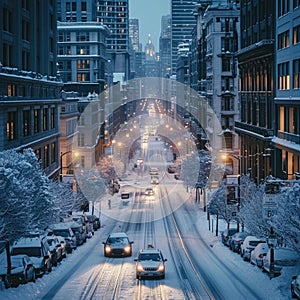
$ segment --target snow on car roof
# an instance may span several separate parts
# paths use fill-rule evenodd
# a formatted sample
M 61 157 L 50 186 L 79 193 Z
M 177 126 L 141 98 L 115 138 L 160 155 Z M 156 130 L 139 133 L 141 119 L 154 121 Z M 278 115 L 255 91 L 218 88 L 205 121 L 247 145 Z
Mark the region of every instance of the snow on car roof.
M 12 247 L 15 248 L 20 247 L 24 248 L 29 247 L 40 247 L 41 245 L 41 241 L 42 239 L 38 237 L 27 237 L 25 238 L 21 238 L 14 243 Z
M 127 237 L 127 234 L 123 232 L 114 232 L 116 233 L 112 233 L 108 236 L 113 237 Z

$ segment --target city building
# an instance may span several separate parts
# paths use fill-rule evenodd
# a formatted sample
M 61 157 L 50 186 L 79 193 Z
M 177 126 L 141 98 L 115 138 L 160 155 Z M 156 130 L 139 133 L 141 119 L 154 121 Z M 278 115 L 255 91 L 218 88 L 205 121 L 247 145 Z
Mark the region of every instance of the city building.
M 58 10 L 57 18 L 58 42 L 57 48 L 58 52 L 57 58 L 59 71 L 64 83 L 64 90 L 70 92 L 77 92 L 80 97 L 85 97 L 91 92 L 101 93 L 104 89 L 104 86 L 106 81 L 105 70 L 107 58 L 106 55 L 106 39 L 109 34 L 108 28 L 97 21 L 96 16 L 97 7 L 95 2 L 91 1 L 75 1 L 57 0 Z
M 129 44 L 130 46 L 129 35 L 129 0 L 112 0 L 110 1 L 97 1 L 97 21 L 104 25 L 108 27 L 110 34 L 107 40 L 107 54 L 109 61 L 111 71 L 113 75 L 113 81 L 117 83 L 122 76 L 124 81 L 130 80 L 130 51 Z
M 154 45 L 152 42 L 152 40 L 150 34 L 148 36 L 148 41 L 146 45 L 145 46 L 145 76 L 148 77 L 158 77 L 159 69 L 159 65 L 158 63 Z
M 210 107 L 207 111 L 207 115 L 203 117 L 203 126 L 209 138 L 211 146 L 216 147 L 221 147 L 220 159 L 225 163 L 226 169 L 226 174 L 239 174 L 239 138 L 234 129 L 235 122 L 239 120 L 238 89 L 238 72 L 236 54 L 238 50 L 239 26 L 239 10 L 236 5 L 225 1 L 219 1 L 215 4 L 211 4 L 206 1 L 201 4 L 195 6 L 194 15 L 197 21 L 197 26 L 194 27 L 193 37 L 198 39 L 191 43 L 196 49 L 191 54 L 191 67 L 194 73 L 190 76 L 191 82 L 191 87 L 197 90 L 199 94 L 205 97 Z M 214 124 L 209 121 L 213 119 L 213 115 L 217 116 L 222 128 L 222 132 L 215 132 Z M 223 136 L 223 145 L 215 145 L 215 135 Z M 198 62 L 197 66 L 194 65 L 198 58 Z
M 162 16 L 161 21 L 161 34 L 159 40 L 159 44 L 160 64 L 160 77 L 167 78 L 169 78 L 171 74 L 171 16 L 169 15 L 165 15 L 167 16 Z
M 60 146 L 59 140 L 60 132 L 59 118 L 60 92 L 63 86 L 60 78 L 57 74 L 56 35 L 56 2 L 52 0 L 36 1 L 12 1 L 0 1 L 0 116 L 0 151 L 14 148 L 21 151 L 26 148 L 32 148 L 36 154 L 46 175 L 52 178 L 59 174 L 60 166 L 59 152 Z
M 273 151 L 269 151 L 274 134 L 274 129 L 275 115 L 274 108 L 275 74 L 275 30 L 276 5 L 274 1 L 264 1 L 255 0 L 251 1 L 240 1 L 240 48 L 237 55 L 240 77 L 239 95 L 240 105 L 240 121 L 235 121 L 235 131 L 240 135 L 240 169 L 242 174 L 249 174 L 252 179 L 259 183 L 267 176 L 273 173 L 274 170 L 271 165 L 271 156 Z
M 273 154 L 274 163 L 272 171 L 272 175 L 282 179 L 299 179 L 300 165 L 300 140 L 299 136 L 300 132 L 300 1 L 282 0 L 276 0 L 276 41 L 275 45 L 276 49 L 275 62 L 275 75 L 274 82 L 276 85 L 276 93 L 274 101 L 275 109 L 275 136 L 272 140 L 272 145 L 270 154 Z
M 190 76 L 189 72 L 190 62 L 190 41 L 186 41 L 181 43 L 180 43 L 177 48 L 177 57 L 176 76 L 176 80 L 181 83 L 189 85 L 189 78 Z
M 172 70 L 171 74 L 176 76 L 177 60 L 177 46 L 185 40 L 190 40 L 192 37 L 192 31 L 196 23 L 195 17 L 192 13 L 195 7 L 195 2 L 188 0 L 172 0 L 171 3 L 171 51 L 172 49 L 171 57 L 171 61 L 172 65 L 171 66 Z
M 140 51 L 139 46 L 140 46 L 139 39 L 139 20 L 137 19 L 129 19 L 129 30 L 130 48 L 130 69 L 131 73 L 130 78 L 135 78 L 136 74 L 136 68 L 135 53 Z

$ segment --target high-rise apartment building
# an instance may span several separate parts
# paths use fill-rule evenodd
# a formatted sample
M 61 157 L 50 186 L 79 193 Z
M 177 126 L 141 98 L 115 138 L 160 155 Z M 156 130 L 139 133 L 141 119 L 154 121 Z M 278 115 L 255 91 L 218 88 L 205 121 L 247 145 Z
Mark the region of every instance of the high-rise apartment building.
M 172 52 L 171 56 L 172 64 L 172 74 L 174 75 L 176 74 L 177 54 L 177 46 L 185 40 L 190 40 L 192 37 L 192 31 L 196 23 L 196 19 L 192 13 L 196 4 L 192 1 L 188 0 L 172 0 L 171 3 L 171 46 Z
M 272 146 L 274 146 L 270 154 L 274 154 L 274 164 L 272 174 L 283 179 L 299 179 L 300 165 L 300 137 L 299 139 L 300 131 L 300 1 L 281 0 L 276 1 L 276 53 L 275 74 L 274 83 L 276 83 L 276 95 L 274 100 L 275 108 L 275 138 L 272 139 Z
M 110 69 L 113 74 L 114 80 L 115 81 L 122 76 L 124 80 L 130 79 L 130 54 L 129 43 L 130 45 L 129 36 L 129 0 L 111 0 L 109 1 L 98 1 L 97 6 L 97 21 L 108 27 L 110 34 L 107 40 L 107 54 L 111 65 Z
M 21 151 L 26 148 L 32 148 L 40 161 L 42 168 L 49 177 L 55 177 L 59 171 L 59 137 L 60 133 L 59 124 L 59 117 L 60 91 L 63 85 L 56 72 L 56 0 L 30 1 L 5 0 L 0 2 L 0 121 L 0 151 L 13 148 Z
M 129 22 L 129 36 L 132 47 L 132 50 L 136 52 L 139 51 L 139 20 L 137 19 L 130 19 Z
M 103 91 L 106 78 L 105 74 L 106 54 L 106 39 L 109 34 L 107 27 L 97 22 L 96 13 L 97 7 L 94 1 L 78 1 L 57 0 L 58 12 L 57 16 L 58 24 L 58 64 L 60 73 L 64 83 L 64 89 L 67 91 L 76 91 L 80 97 L 86 96 L 90 93 L 95 92 L 99 94 Z
M 274 108 L 275 74 L 274 65 L 275 67 L 275 23 L 276 5 L 274 1 L 267 1 L 254 0 L 252 1 L 240 1 L 240 20 L 241 24 L 240 29 L 240 49 L 237 55 L 240 75 L 239 97 L 240 99 L 240 121 L 235 121 L 235 131 L 240 135 L 240 151 L 241 173 L 248 174 L 258 183 L 267 176 L 273 173 L 270 163 L 270 155 L 274 153 L 269 152 L 271 142 L 274 135 L 274 123 L 275 119 Z M 282 74 L 286 74 L 285 68 Z

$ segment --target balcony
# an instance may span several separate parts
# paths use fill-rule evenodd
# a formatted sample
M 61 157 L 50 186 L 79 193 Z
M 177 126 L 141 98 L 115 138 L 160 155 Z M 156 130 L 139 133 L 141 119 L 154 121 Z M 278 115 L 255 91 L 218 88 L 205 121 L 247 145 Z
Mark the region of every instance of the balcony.
M 278 138 L 286 140 L 293 143 L 300 144 L 300 136 L 295 134 L 279 131 L 277 133 Z
M 246 133 L 246 130 L 250 136 L 252 134 L 259 135 L 266 138 L 275 136 L 274 135 L 274 130 L 256 126 L 254 125 L 241 122 L 235 122 L 235 128 L 236 132 L 241 132 Z

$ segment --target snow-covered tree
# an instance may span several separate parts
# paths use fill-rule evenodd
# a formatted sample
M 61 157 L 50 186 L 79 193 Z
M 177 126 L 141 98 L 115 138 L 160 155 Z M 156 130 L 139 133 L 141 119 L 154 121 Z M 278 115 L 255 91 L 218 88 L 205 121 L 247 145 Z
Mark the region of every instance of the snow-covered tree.
M 296 249 L 300 252 L 300 184 L 295 184 L 290 187 L 282 189 L 281 193 L 278 196 L 278 206 L 277 213 L 274 217 L 274 225 L 273 227 L 275 231 L 283 240 L 287 245 L 292 247 Z
M 0 212 L 1 220 L 0 237 L 2 241 L 5 240 L 11 241 L 23 234 L 31 230 L 44 228 L 55 213 L 53 209 L 54 205 L 53 200 L 49 186 L 49 179 L 43 174 L 36 156 L 34 152 L 30 149 L 26 149 L 21 153 L 11 150 L 4 151 L 0 152 Z
M 247 229 L 250 233 L 259 237 L 266 237 L 269 235 L 270 225 L 268 219 L 264 218 L 263 211 L 264 186 L 264 185 L 257 186 L 248 181 L 247 178 L 244 178 L 244 182 L 242 179 L 241 194 L 241 198 L 240 209 L 238 213 L 238 217 L 240 221 Z

